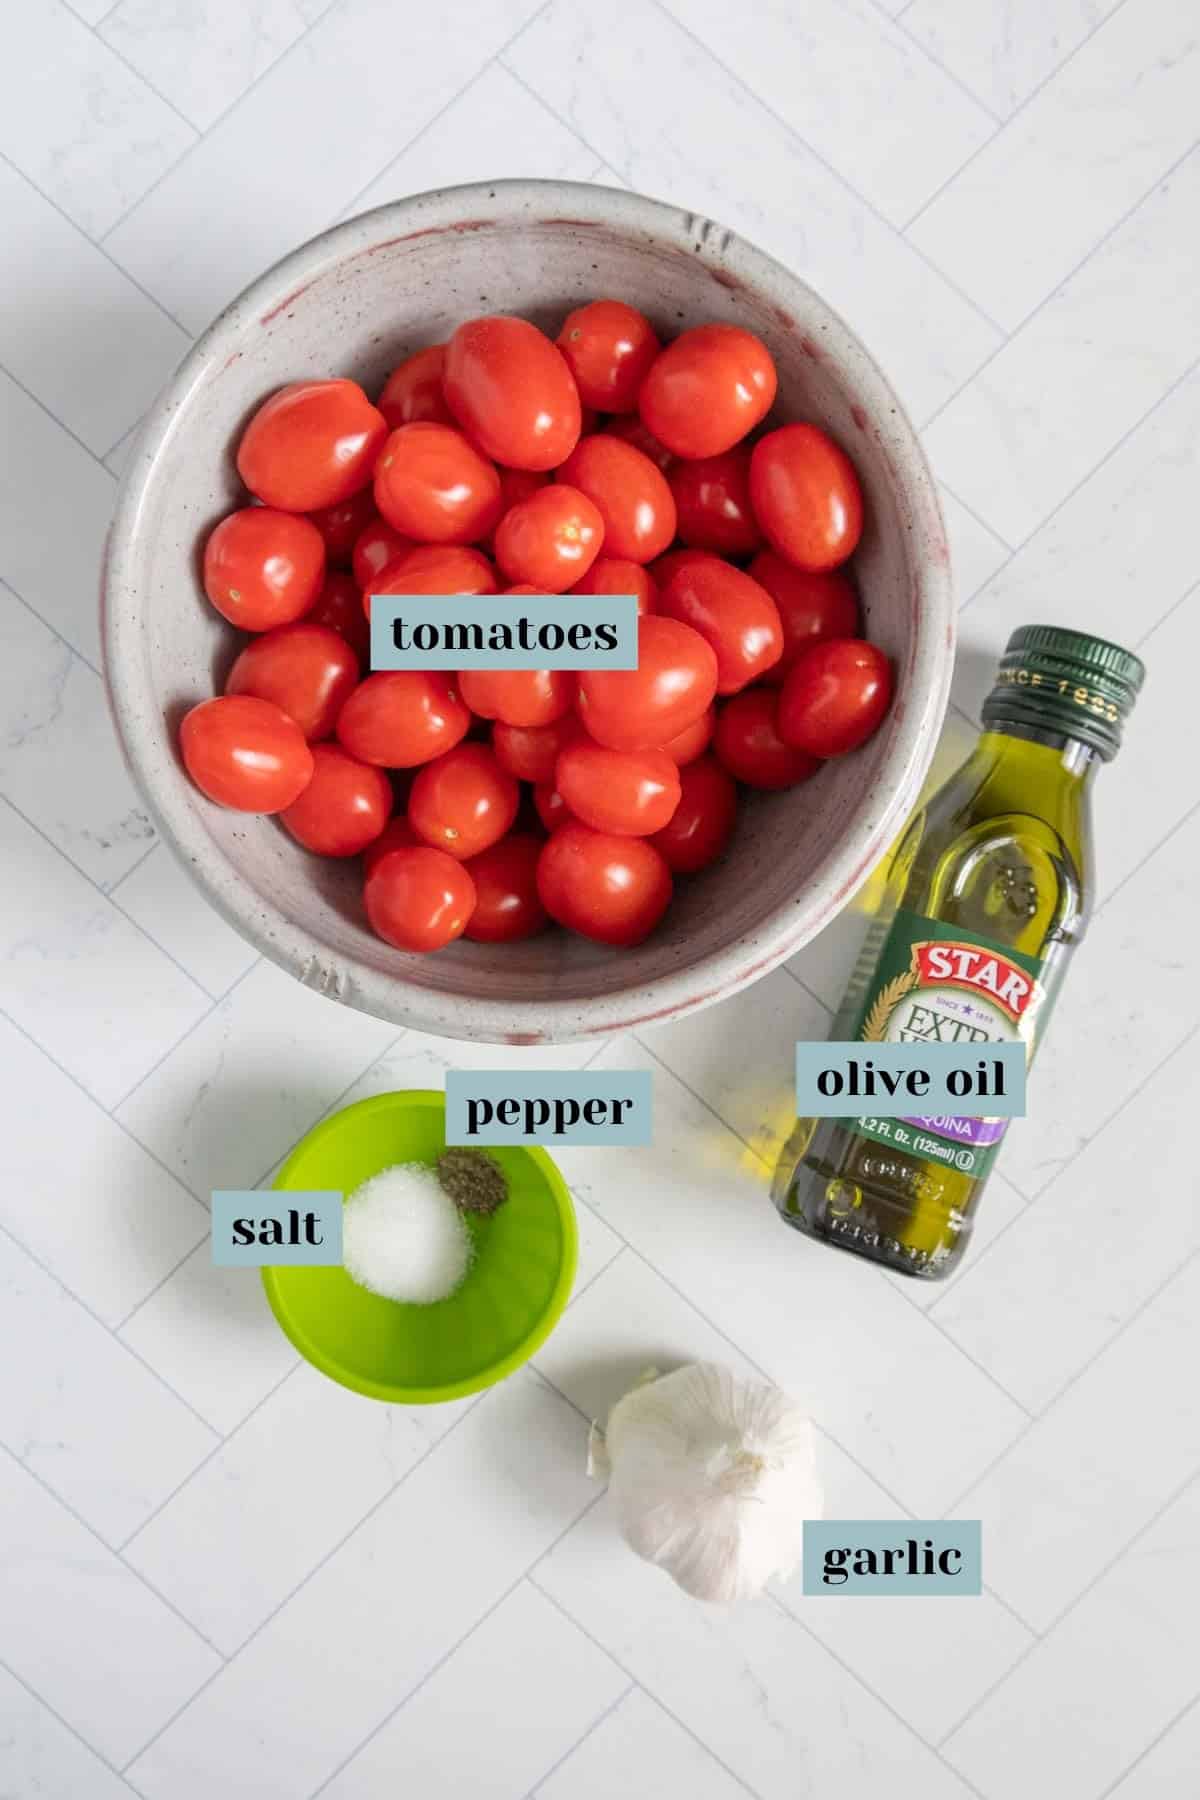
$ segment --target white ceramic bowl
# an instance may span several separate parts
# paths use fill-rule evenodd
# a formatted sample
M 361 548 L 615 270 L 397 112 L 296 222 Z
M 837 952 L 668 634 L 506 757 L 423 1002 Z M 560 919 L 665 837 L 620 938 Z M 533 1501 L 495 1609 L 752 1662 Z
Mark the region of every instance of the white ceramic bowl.
M 149 415 L 122 485 L 107 554 L 103 595 L 107 670 L 117 731 L 161 833 L 211 903 L 251 942 L 314 990 L 380 1017 L 453 1037 L 525 1043 L 574 1039 L 682 1014 L 733 993 L 795 952 L 832 919 L 881 856 L 911 807 L 931 757 L 947 698 L 954 646 L 954 617 L 945 533 L 934 486 L 913 430 L 886 381 L 850 330 L 808 286 L 765 254 L 708 220 L 635 195 L 582 184 L 518 181 L 438 191 L 392 204 L 339 225 L 287 256 L 226 309 L 192 351 Z M 219 690 L 233 653 L 233 633 L 203 600 L 197 555 L 208 528 L 242 498 L 231 455 L 243 423 L 265 395 L 294 378 L 350 373 L 374 392 L 394 363 L 479 312 L 519 312 L 554 333 L 569 308 L 596 295 L 617 295 L 645 310 L 665 336 L 707 319 L 733 320 L 766 339 L 780 371 L 776 419 L 813 419 L 847 447 L 863 479 L 868 525 L 855 563 L 869 634 L 896 660 L 897 699 L 875 739 L 798 789 L 748 802 L 728 857 L 680 887 L 663 925 L 635 951 L 610 951 L 559 931 L 509 948 L 460 943 L 425 958 L 393 950 L 368 931 L 360 902 L 360 866 L 309 857 L 270 819 L 225 811 L 207 802 L 184 777 L 176 749 L 177 725 L 187 707 Z

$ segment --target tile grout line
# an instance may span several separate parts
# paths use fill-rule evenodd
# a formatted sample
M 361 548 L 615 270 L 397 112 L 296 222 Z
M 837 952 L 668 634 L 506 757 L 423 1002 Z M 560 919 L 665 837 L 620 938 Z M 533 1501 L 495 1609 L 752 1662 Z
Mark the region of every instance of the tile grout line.
M 110 1109 L 110 1116 L 115 1118 L 117 1114 L 152 1076 L 156 1075 L 170 1057 L 190 1036 L 215 1015 L 241 984 L 264 963 L 264 958 L 260 954 L 242 973 L 237 976 L 223 995 L 215 999 L 211 998 L 204 989 L 200 989 L 210 1000 L 209 1006 L 177 1039 L 173 1041 L 152 1066 L 144 1072 Z
M 1175 837 L 1189 826 L 1200 809 L 1200 800 L 1189 808 L 1147 852 L 1140 862 L 1124 876 L 1104 898 L 1096 908 L 1097 917 L 1106 909 L 1119 893 L 1143 871 Z
M 194 337 L 157 297 L 115 259 L 102 242 L 91 235 L 63 209 L 56 199 L 31 180 L 22 168 L 0 148 L 0 159 L 54 211 L 125 280 L 149 302 L 156 310 L 182 333 L 190 346 Z M 134 427 L 130 424 L 116 441 L 118 443 Z M 123 0 L 116 0 L 110 11 L 115 11 Z
M 143 1574 L 124 1561 L 120 1554 L 84 1516 L 6 1443 L 0 1443 L 0 1449 L 46 1494 L 54 1501 L 116 1562 L 137 1582 L 151 1594 L 200 1642 L 218 1658 L 218 1666 L 205 1681 L 204 1686 L 219 1673 L 228 1660 L 208 1636 Z
M 0 576 L 0 589 L 7 593 L 68 651 L 103 682 L 104 678 L 102 670 L 67 639 L 63 633 L 47 620 L 28 601 L 7 578 Z
M 114 495 L 117 487 L 117 480 L 99 457 L 75 431 L 53 412 L 51 408 L 8 367 L 6 363 L 0 362 L 0 373 L 10 381 L 47 418 L 72 441 L 107 478 L 111 482 Z
M 790 966 L 789 960 L 776 966 L 794 981 L 808 997 L 828 1015 L 831 1021 L 835 1015 L 836 1009 L 830 1005 L 814 991 L 798 972 Z M 816 942 L 815 938 L 809 942 Z
M 1047 74 L 1010 112 L 1001 123 L 1001 131 L 1006 130 L 1028 107 L 1037 96 L 1066 69 L 1078 54 L 1105 25 L 1119 14 L 1127 0 L 1118 0 L 1118 4 L 1104 17 L 1098 20 L 1073 49 L 1062 63 L 1051 69 Z M 964 172 L 990 146 L 986 142 L 969 155 L 960 166 L 905 223 L 903 230 L 905 235 L 925 212 L 930 209 Z M 906 27 L 906 35 L 911 36 Z
M 1006 335 L 1003 342 L 984 358 L 969 377 L 919 425 L 918 434 L 922 439 L 939 419 L 1009 346 L 1016 341 L 1029 325 L 1060 296 L 1067 286 L 1155 194 L 1200 147 L 1198 139 L 1148 187 L 1062 277 L 1056 284 Z
M 969 517 L 1004 549 L 1011 558 L 1013 548 L 994 526 L 985 519 L 972 504 L 965 501 L 949 483 L 935 473 L 934 478 L 936 485 L 942 488 Z
M 968 83 L 946 64 L 942 62 L 925 43 L 900 24 L 901 17 L 911 4 L 910 0 L 895 13 L 889 13 L 879 0 L 871 0 L 881 23 L 898 30 L 909 46 L 967 99 L 985 115 L 995 128 L 981 149 L 1001 134 L 1008 121 L 970 87 Z
M 1183 1705 L 1154 1736 L 1118 1774 L 1113 1781 L 1096 1796 L 1094 1800 L 1109 1800 L 1128 1777 L 1146 1758 L 1200 1702 L 1199 1694 Z
M 95 25 L 85 25 L 91 34 L 107 53 L 113 56 L 142 86 L 165 106 L 193 135 L 193 142 L 202 140 L 209 128 L 199 126 L 191 119 L 139 69 L 131 63 L 122 50 L 100 34 L 100 28 L 106 21 L 102 20 Z
M 1153 417 L 1200 369 L 1200 357 L 1181 372 L 1121 434 L 1090 469 L 1067 491 L 1014 548 L 972 595 L 960 603 L 960 617 L 979 597 L 1037 538 Z M 969 381 L 951 397 L 951 402 L 969 385 Z
M 631 1678 L 623 1690 L 604 1708 L 584 1731 L 574 1744 L 562 1753 L 539 1777 L 533 1787 L 527 1790 L 523 1800 L 536 1800 L 539 1793 L 560 1768 L 593 1736 L 639 1687 L 637 1681 Z
M 1006 1673 L 988 1686 L 941 1741 L 940 1750 L 965 1725 L 1005 1682 L 1028 1660 L 1040 1643 L 1044 1643 L 1052 1632 L 1074 1611 L 1138 1542 L 1200 1477 L 1199 1465 L 1171 1493 L 1125 1544 L 1087 1583 L 1046 1629 L 1045 1637 L 1026 1647 Z M 1193 1695 L 1188 1705 L 1193 1704 L 1200 1695 Z
M 596 1648 L 619 1668 L 637 1688 L 643 1686 L 628 1665 L 612 1653 L 590 1629 L 536 1579 L 532 1570 L 527 1577 L 530 1583 L 559 1613 L 588 1638 Z M 652 1690 L 646 1689 L 649 1698 L 678 1726 L 754 1800 L 763 1800 L 758 1792 L 709 1745 L 670 1707 Z M 597 1497 L 597 1502 L 603 1498 L 603 1493 Z
M 88 1741 L 74 1725 L 60 1712 L 4 1659 L 0 1657 L 0 1667 L 36 1704 L 50 1714 L 78 1744 L 94 1757 L 132 1794 L 133 1790 L 126 1781 L 120 1769 L 103 1753 Z M 12 1800 L 19 1800 L 14 1792 Z

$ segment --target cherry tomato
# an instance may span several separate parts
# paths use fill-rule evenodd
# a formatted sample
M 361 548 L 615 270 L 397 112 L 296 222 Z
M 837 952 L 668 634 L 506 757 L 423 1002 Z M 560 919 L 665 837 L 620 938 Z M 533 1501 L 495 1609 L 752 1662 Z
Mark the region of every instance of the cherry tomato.
M 681 767 L 690 764 L 708 748 L 714 734 L 716 718 L 716 707 L 711 705 L 697 721 L 661 747 Z
M 532 727 L 517 726 L 497 721 L 492 730 L 492 747 L 500 764 L 518 779 L 539 784 L 553 783 L 558 755 L 575 738 L 584 735 L 582 726 L 573 711 L 547 725 Z
M 549 472 L 518 469 L 511 469 L 500 467 L 498 471 L 501 489 L 501 519 L 512 508 L 529 497 L 540 488 L 546 485 L 551 478 Z M 494 556 L 496 532 L 494 528 L 481 542 L 489 554 Z
M 502 943 L 522 940 L 538 934 L 548 923 L 548 917 L 537 893 L 537 868 L 543 840 L 532 834 L 513 833 L 472 859 L 466 866 L 476 887 L 476 903 L 464 936 L 483 943 Z
M 490 747 L 479 743 L 464 743 L 424 765 L 414 780 L 409 799 L 407 819 L 419 838 L 462 861 L 485 851 L 507 833 L 515 819 L 520 797 L 517 781 L 498 763 Z
M 777 377 L 772 357 L 761 339 L 739 326 L 713 322 L 685 331 L 662 351 L 645 378 L 638 397 L 639 414 L 650 431 L 674 454 L 694 459 L 717 456 L 739 442 L 766 416 L 776 397 Z
M 420 545 L 401 554 L 373 582 L 362 598 L 368 618 L 370 594 L 492 594 L 497 590 L 495 571 L 487 557 L 474 548 L 454 545 Z
M 663 473 L 668 473 L 676 458 L 652 433 L 636 413 L 614 417 L 606 423 L 606 434 L 631 444 L 648 456 Z
M 363 866 L 364 876 L 369 875 L 379 860 L 393 849 L 418 845 L 422 841 L 417 838 L 405 816 L 395 813 L 389 820 L 378 837 L 368 844 L 363 852 Z
M 501 486 L 497 471 L 455 427 L 425 420 L 402 426 L 388 436 L 375 469 L 374 496 L 381 515 L 398 531 L 429 544 L 468 544 L 492 531 L 501 514 Z
M 750 493 L 756 517 L 768 541 L 777 552 L 798 567 L 812 571 L 830 570 L 845 561 L 858 545 L 863 525 L 863 504 L 860 486 L 852 463 L 839 446 L 815 425 L 792 423 L 767 434 L 753 447 L 750 469 Z
M 677 548 L 656 559 L 650 566 L 650 573 L 657 583 L 661 592 L 679 570 L 706 561 L 721 563 L 722 559 L 709 551 L 687 548 Z
M 636 597 L 639 616 L 656 610 L 658 585 L 644 566 L 630 560 L 603 556 L 597 558 L 586 575 L 569 590 L 574 594 L 608 595 L 632 594 Z
M 409 768 L 424 764 L 454 747 L 465 737 L 472 719 L 451 678 L 439 672 L 416 669 L 370 673 L 347 699 L 337 720 L 337 737 L 345 749 L 359 760 L 392 768 Z
M 681 800 L 669 822 L 652 839 L 674 874 L 694 873 L 714 862 L 724 851 L 735 827 L 738 806 L 736 786 L 730 776 L 712 756 L 703 756 L 681 771 Z
M 636 408 L 638 388 L 661 347 L 649 321 L 639 311 L 621 301 L 600 299 L 573 310 L 567 317 L 556 341 L 571 369 L 584 405 L 610 413 L 630 413 Z
M 810 777 L 821 766 L 818 759 L 783 743 L 776 724 L 777 696 L 771 689 L 753 688 L 733 696 L 719 709 L 712 747 L 720 764 L 736 779 L 755 789 L 782 790 Z
M 324 626 L 336 632 L 344 639 L 358 659 L 360 666 L 367 661 L 369 654 L 369 622 L 365 616 L 359 587 L 351 574 L 338 570 L 328 572 L 318 599 L 305 616 L 303 623 Z
M 719 695 L 734 694 L 766 672 L 781 657 L 783 646 L 782 627 L 774 601 L 765 589 L 731 564 L 695 564 L 676 573 L 660 597 L 660 615 L 675 618 L 692 627 L 710 643 L 717 657 Z
M 540 487 L 526 499 L 517 503 L 504 515 L 495 532 L 495 555 L 500 567 L 511 581 L 532 585 L 537 592 L 561 593 L 586 574 L 599 553 L 605 534 L 605 523 L 595 503 L 577 489 L 563 482 Z
M 341 708 L 359 680 L 359 660 L 345 639 L 329 627 L 306 620 L 270 631 L 251 640 L 237 657 L 226 684 L 226 694 L 248 694 L 273 703 L 295 721 L 310 742 L 331 735 Z
M 688 546 L 735 558 L 752 552 L 762 544 L 762 535 L 752 509 L 749 490 L 750 451 L 741 446 L 716 456 L 693 461 L 681 460 L 674 464 L 668 478 L 677 507 L 679 537 Z
M 569 821 L 553 832 L 541 850 L 537 874 L 539 896 L 547 912 L 555 921 L 596 941 L 628 948 L 643 941 L 659 922 L 670 901 L 673 887 L 669 867 L 660 852 L 645 839 L 597 832 L 578 821 Z
M 495 461 L 514 468 L 544 470 L 557 467 L 568 457 L 581 433 L 580 396 L 569 367 L 558 348 L 532 324 L 518 317 L 495 315 L 466 322 L 457 328 L 446 347 L 442 389 L 452 414 L 472 439 Z
M 678 621 L 650 613 L 638 621 L 638 668 L 627 671 L 591 669 L 579 673 L 577 707 L 584 725 L 597 742 L 613 749 L 630 750 L 660 747 L 695 723 L 707 711 L 716 693 L 718 674 L 717 657 L 710 644 L 695 630 Z
M 418 351 L 399 364 L 390 374 L 376 404 L 392 430 L 410 423 L 428 421 L 450 424 L 455 423 L 443 396 L 442 383 L 445 346 L 438 344 Z
M 311 780 L 301 795 L 280 813 L 280 823 L 304 847 L 314 853 L 332 857 L 346 857 L 359 854 L 382 833 L 393 805 L 393 792 L 387 776 L 380 768 L 357 761 L 338 746 L 321 743 L 313 747 L 314 768 Z
M 785 743 L 799 751 L 826 759 L 859 748 L 874 733 L 887 711 L 892 695 L 892 667 L 880 648 L 862 639 L 828 639 L 803 650 L 791 667 L 778 698 L 778 732 Z
M 376 518 L 361 532 L 354 545 L 352 555 L 352 571 L 359 589 L 365 593 L 371 591 L 371 584 L 389 565 L 415 546 L 411 538 L 397 530 L 384 519 Z
M 313 774 L 313 754 L 298 725 L 273 703 L 255 697 L 240 695 L 211 698 L 191 708 L 180 725 L 180 747 L 185 767 L 192 780 L 209 799 L 233 810 L 275 814 L 290 805 L 303 791 Z
M 607 749 L 582 737 L 563 750 L 557 762 L 555 786 L 573 814 L 596 831 L 647 837 L 669 823 L 681 794 L 679 768 L 668 754 L 659 750 L 624 752 Z
M 440 949 L 463 934 L 477 900 L 473 880 L 462 864 L 443 852 L 426 846 L 398 847 L 377 860 L 364 882 L 364 903 L 370 925 L 381 938 L 403 951 L 428 952 Z
M 280 390 L 259 408 L 244 431 L 237 452 L 237 469 L 248 489 L 267 506 L 294 512 L 307 512 L 336 505 L 370 485 L 375 460 L 387 434 L 387 422 L 355 382 L 343 379 L 296 382 Z
M 763 549 L 750 564 L 747 573 L 772 595 L 779 611 L 785 647 L 780 661 L 761 678 L 769 685 L 780 685 L 799 654 L 814 643 L 830 638 L 855 636 L 858 624 L 858 601 L 853 583 L 844 571 L 811 572 L 800 569 L 770 549 Z
M 572 816 L 565 802 L 551 781 L 536 784 L 534 791 L 534 802 L 537 813 L 546 831 L 551 834 L 560 826 L 568 822 Z
M 466 704 L 481 718 L 500 721 L 511 727 L 534 728 L 548 726 L 570 712 L 575 698 L 576 682 L 574 673 L 567 670 L 480 670 L 462 670 L 458 676 L 459 691 Z
M 315 603 L 325 575 L 325 546 L 319 530 L 308 520 L 264 507 L 249 507 L 227 515 L 210 534 L 205 545 L 203 563 L 204 588 L 211 603 L 228 620 L 243 630 L 260 631 L 298 619 Z
M 315 510 L 307 515 L 320 532 L 325 543 L 327 562 L 339 568 L 350 568 L 354 543 L 376 516 L 373 496 L 369 488 L 331 506 Z
M 664 552 L 675 537 L 676 507 L 665 477 L 642 452 L 608 433 L 583 439 L 558 472 L 558 480 L 581 490 L 597 507 L 603 520 L 605 552 L 610 556 L 645 564 Z

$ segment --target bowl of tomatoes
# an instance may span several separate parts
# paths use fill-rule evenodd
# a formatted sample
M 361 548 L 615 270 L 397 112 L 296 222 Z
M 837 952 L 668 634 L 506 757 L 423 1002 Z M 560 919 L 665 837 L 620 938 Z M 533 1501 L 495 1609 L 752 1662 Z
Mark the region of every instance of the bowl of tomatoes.
M 944 524 L 924 456 L 893 391 L 851 329 L 799 278 L 734 234 L 664 203 L 588 185 L 520 180 L 417 195 L 345 222 L 293 252 L 233 302 L 199 341 L 148 416 L 123 481 L 105 559 L 103 603 L 106 670 L 117 733 L 162 835 L 206 897 L 250 941 L 313 989 L 401 1025 L 484 1042 L 573 1040 L 682 1014 L 735 992 L 800 948 L 829 922 L 881 858 L 915 799 L 938 737 L 954 655 L 954 611 Z M 640 609 L 635 671 L 370 670 L 369 597 L 415 593 L 448 596 L 633 593 Z

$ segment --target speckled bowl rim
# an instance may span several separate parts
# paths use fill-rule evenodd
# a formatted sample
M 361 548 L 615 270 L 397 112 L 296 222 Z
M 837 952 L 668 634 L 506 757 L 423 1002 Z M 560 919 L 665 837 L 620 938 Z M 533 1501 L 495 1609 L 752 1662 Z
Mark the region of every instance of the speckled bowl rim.
M 124 754 L 161 835 L 215 909 L 258 950 L 305 984 L 397 1025 L 473 1041 L 526 1044 L 579 1040 L 682 1016 L 738 992 L 800 949 L 833 919 L 882 856 L 914 804 L 933 754 L 951 688 L 956 618 L 945 531 L 937 490 L 914 428 L 881 370 L 846 323 L 802 280 L 762 250 L 696 214 L 626 191 L 573 182 L 519 179 L 441 189 L 399 200 L 339 223 L 286 255 L 248 286 L 200 337 L 147 414 L 122 481 L 106 547 L 101 606 L 105 666 L 112 713 Z M 193 390 L 224 364 L 245 315 L 268 315 L 337 264 L 394 240 L 472 225 L 499 225 L 524 219 L 628 229 L 695 257 L 713 273 L 746 286 L 788 315 L 803 295 L 806 320 L 817 321 L 824 353 L 856 395 L 894 469 L 898 501 L 911 529 L 910 562 L 919 572 L 921 602 L 900 679 L 903 702 L 888 719 L 887 765 L 879 780 L 891 795 L 870 827 L 861 822 L 783 904 L 736 942 L 628 990 L 588 998 L 491 1001 L 421 988 L 352 956 L 336 955 L 218 859 L 177 765 L 152 749 L 148 721 L 157 717 L 138 604 L 142 510 L 158 461 Z

